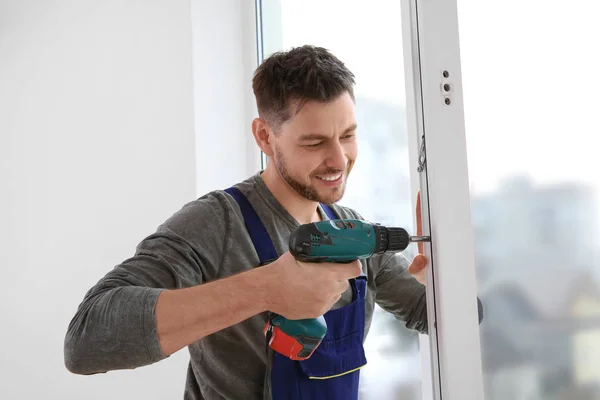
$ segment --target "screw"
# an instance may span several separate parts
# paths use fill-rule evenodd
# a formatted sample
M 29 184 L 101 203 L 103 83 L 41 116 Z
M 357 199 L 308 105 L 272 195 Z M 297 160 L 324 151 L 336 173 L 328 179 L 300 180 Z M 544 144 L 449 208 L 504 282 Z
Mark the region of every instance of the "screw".
M 443 76 L 446 78 L 450 77 L 449 76 L 449 72 L 447 71 L 443 71 Z
M 449 92 L 451 87 L 449 84 L 445 84 L 443 85 L 444 91 Z
M 450 98 L 445 98 L 445 103 L 446 105 L 450 105 L 451 103 L 451 102 Z

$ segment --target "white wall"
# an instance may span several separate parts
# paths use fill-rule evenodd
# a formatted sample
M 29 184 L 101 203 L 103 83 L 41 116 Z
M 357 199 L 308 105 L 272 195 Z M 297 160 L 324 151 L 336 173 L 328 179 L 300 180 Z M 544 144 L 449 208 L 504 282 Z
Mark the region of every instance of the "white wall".
M 2 273 L 0 295 L 0 399 L 181 399 L 188 355 L 185 350 L 163 362 L 131 372 L 122 371 L 87 377 L 71 375 L 63 365 L 63 340 L 66 328 L 86 290 L 116 264 L 133 253 L 135 244 L 184 203 L 196 196 L 192 87 L 192 38 L 189 0 L 149 1 L 118 0 L 92 1 L 1 0 L 0 9 L 0 265 Z

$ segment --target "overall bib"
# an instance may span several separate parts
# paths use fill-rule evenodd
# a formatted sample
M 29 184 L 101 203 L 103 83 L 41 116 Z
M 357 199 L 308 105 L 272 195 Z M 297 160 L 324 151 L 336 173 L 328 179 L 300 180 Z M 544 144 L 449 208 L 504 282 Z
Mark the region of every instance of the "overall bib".
M 300 361 L 292 360 L 274 351 L 271 373 L 271 388 L 273 400 L 358 400 L 358 392 L 360 368 L 367 364 L 363 346 L 365 317 L 366 277 L 363 275 L 349 281 L 352 291 L 352 302 L 346 306 L 328 311 L 324 316 L 327 324 L 327 333 L 310 358 Z M 226 190 L 239 204 L 248 231 L 262 265 L 276 260 L 278 255 L 266 229 L 253 208 L 243 194 L 237 189 L 232 187 Z M 330 219 L 336 219 L 333 210 L 322 203 L 321 205 Z

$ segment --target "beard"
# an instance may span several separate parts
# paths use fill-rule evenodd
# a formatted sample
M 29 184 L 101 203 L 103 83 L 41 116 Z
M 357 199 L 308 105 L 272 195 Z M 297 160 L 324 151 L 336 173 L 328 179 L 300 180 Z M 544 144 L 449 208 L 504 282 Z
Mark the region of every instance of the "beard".
M 350 171 L 351 161 L 346 169 L 347 170 L 329 169 L 314 175 L 319 175 L 334 174 L 343 172 L 343 183 L 338 187 L 331 190 L 330 193 L 324 194 L 320 194 L 314 186 L 309 184 L 304 184 L 291 176 L 288 168 L 282 153 L 278 147 L 275 147 L 275 153 L 274 162 L 279 174 L 284 181 L 301 196 L 308 200 L 325 204 L 332 204 L 340 200 L 343 196 L 345 192 L 346 179 Z

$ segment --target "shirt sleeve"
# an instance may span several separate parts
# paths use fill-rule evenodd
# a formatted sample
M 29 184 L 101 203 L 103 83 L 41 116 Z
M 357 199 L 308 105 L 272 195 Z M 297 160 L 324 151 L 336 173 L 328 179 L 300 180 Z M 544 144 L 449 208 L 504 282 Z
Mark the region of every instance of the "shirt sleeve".
M 410 261 L 403 254 L 393 254 L 395 255 L 379 257 L 376 261 L 380 263 L 380 268 L 375 278 L 376 290 L 377 288 L 375 301 L 381 308 L 391 313 L 398 319 L 405 322 L 406 327 L 424 334 L 428 333 L 427 305 L 426 300 L 426 287 L 416 280 L 409 272 Z M 482 323 L 484 314 L 482 301 L 477 296 L 478 314 L 479 324 Z
M 381 264 L 374 270 L 378 271 L 375 278 L 376 292 L 376 296 L 375 301 L 380 307 L 394 315 L 398 320 L 403 321 L 408 329 L 415 330 L 426 335 L 428 331 L 426 296 L 426 288 L 411 275 L 408 270 L 410 263 L 404 255 L 400 254 L 391 254 L 393 255 L 376 256 L 374 262 Z
M 227 217 L 224 206 L 216 197 L 208 195 L 186 205 L 164 223 L 153 233 L 140 242 L 133 256 L 117 265 L 87 291 L 68 327 L 64 343 L 64 359 L 67 369 L 74 373 L 87 375 L 121 369 L 132 369 L 153 363 L 166 358 L 160 347 L 156 329 L 155 306 L 161 291 L 201 284 L 207 275 L 215 275 L 220 266 L 227 235 Z

